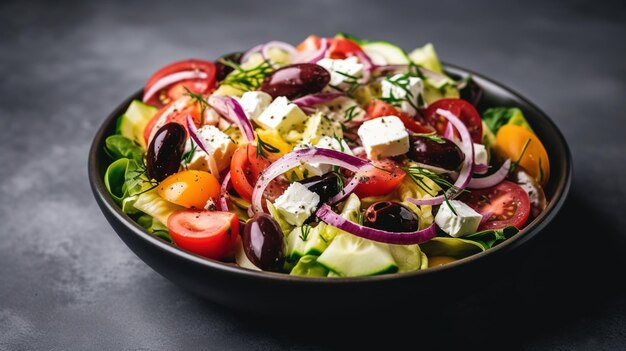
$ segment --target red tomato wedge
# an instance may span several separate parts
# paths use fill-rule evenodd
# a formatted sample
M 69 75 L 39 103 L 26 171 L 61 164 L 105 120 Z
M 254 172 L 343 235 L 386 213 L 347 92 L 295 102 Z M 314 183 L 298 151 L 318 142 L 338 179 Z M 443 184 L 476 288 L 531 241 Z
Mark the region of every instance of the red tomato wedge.
M 201 107 L 199 103 L 194 103 L 189 96 L 185 95 L 161 108 L 147 124 L 144 130 L 144 138 L 147 146 L 148 145 L 154 133 L 164 125 L 172 122 L 180 124 L 187 128 L 187 115 L 191 116 L 195 122 L 196 126 L 200 126 L 201 120 Z
M 433 128 L 423 123 L 403 112 L 402 112 L 386 102 L 379 100 L 374 100 L 367 105 L 366 110 L 368 115 L 366 119 L 372 119 L 385 116 L 398 116 L 407 129 L 415 133 L 429 133 L 434 132 Z
M 345 59 L 346 57 L 353 56 L 358 52 L 362 51 L 361 47 L 353 41 L 345 38 L 325 38 L 328 42 L 328 49 L 326 53 L 326 57 L 334 59 Z M 321 38 L 315 35 L 311 35 L 304 40 L 304 41 L 297 45 L 296 50 L 301 51 L 316 50 L 321 47 Z
M 167 225 L 173 240 L 177 246 L 193 253 L 206 257 L 219 260 L 228 256 L 233 250 L 239 239 L 239 221 L 234 213 L 226 212 L 202 210 L 191 210 L 190 209 L 176 211 L 169 217 Z
M 482 120 L 479 114 L 474 107 L 468 102 L 462 99 L 450 98 L 440 99 L 428 106 L 424 114 L 425 121 L 432 125 L 440 135 L 444 134 L 448 122 L 446 118 L 437 114 L 435 110 L 440 109 L 447 110 L 459 117 L 468 129 L 474 143 L 482 143 Z
M 467 192 L 461 195 L 459 199 L 481 214 L 492 213 L 487 221 L 479 227 L 479 230 L 500 229 L 509 226 L 514 226 L 521 229 L 529 217 L 530 211 L 530 201 L 529 196 L 521 186 L 509 181 L 504 181 L 493 187 Z
M 373 168 L 366 172 L 356 174 L 355 176 L 360 178 L 360 182 L 355 190 L 355 194 L 361 198 L 371 196 L 381 196 L 386 195 L 393 191 L 403 180 L 407 174 L 393 161 L 388 159 L 389 160 L 371 161 L 378 168 Z
M 209 61 L 192 59 L 172 63 L 160 69 L 149 78 L 144 88 L 144 93 L 150 91 L 153 86 L 162 79 L 172 75 L 176 73 L 190 71 L 200 71 L 206 74 L 204 78 L 189 79 L 180 81 L 167 85 L 161 89 L 145 102 L 149 104 L 161 107 L 177 99 L 187 93 L 187 89 L 194 93 L 201 94 L 205 94 L 214 89 L 216 81 L 216 69 L 214 63 Z

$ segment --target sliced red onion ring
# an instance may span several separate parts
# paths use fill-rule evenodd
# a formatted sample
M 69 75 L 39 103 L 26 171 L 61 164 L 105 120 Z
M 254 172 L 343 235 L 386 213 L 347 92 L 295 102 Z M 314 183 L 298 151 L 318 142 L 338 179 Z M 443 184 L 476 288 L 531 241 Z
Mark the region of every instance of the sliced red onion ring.
M 283 156 L 273 163 L 262 173 L 253 189 L 251 211 L 254 213 L 263 212 L 262 202 L 265 189 L 273 179 L 290 170 L 307 162 L 311 162 L 334 165 L 344 168 L 354 172 L 365 171 L 375 167 L 367 161 L 354 156 L 349 155 L 342 152 L 329 149 L 319 148 L 308 148 L 294 151 Z M 344 198 L 350 194 L 348 190 L 352 191 L 356 186 L 348 184 L 345 189 L 333 198 L 334 201 L 338 198 Z
M 151 99 L 154 95 L 162 89 L 170 85 L 181 81 L 195 79 L 204 79 L 208 77 L 208 76 L 205 72 L 196 70 L 190 71 L 183 71 L 174 73 L 166 76 L 160 79 L 152 85 L 148 91 L 144 92 L 143 101 L 145 103 Z
M 479 227 L 486 223 L 493 214 L 492 212 L 488 212 L 484 214 L 483 214 L 481 219 L 479 223 Z
M 498 184 L 504 180 L 508 174 L 511 167 L 511 162 L 508 158 L 498 170 L 494 173 L 488 176 L 481 178 L 472 178 L 468 184 L 468 188 L 473 189 L 482 189 L 494 186 Z
M 244 53 L 241 58 L 241 62 L 243 63 L 247 61 L 250 57 L 250 56 L 254 54 L 254 53 L 261 52 L 261 55 L 263 55 L 262 51 L 264 44 L 260 44 L 253 47 Z M 262 57 L 265 59 L 265 56 Z
M 314 94 L 309 94 L 291 101 L 301 108 L 303 107 L 307 107 L 328 102 L 332 101 L 340 97 L 345 96 L 345 93 L 318 93 Z
M 454 133 L 454 129 L 451 123 L 447 123 L 446 126 L 444 133 L 444 138 L 454 141 L 456 137 L 455 137 Z
M 224 178 L 221 185 L 220 190 L 220 200 L 219 202 L 221 211 L 229 211 L 228 205 L 228 201 L 227 201 L 229 196 L 228 191 L 228 187 L 231 179 L 231 175 L 229 171 Z
M 490 167 L 486 164 L 479 164 L 475 163 L 473 172 L 479 174 L 483 174 L 487 172 L 489 168 Z
M 320 48 L 316 50 L 312 51 L 307 51 L 297 54 L 294 58 L 294 63 L 316 63 L 320 60 L 324 58 L 328 49 L 328 41 L 326 38 L 322 38 L 320 44 Z
M 365 52 L 361 51 L 357 51 L 355 54 L 359 59 L 363 65 L 363 76 L 362 74 L 363 83 L 366 84 L 368 83 L 372 72 L 376 67 L 376 66 Z
M 284 51 L 290 54 L 292 58 L 297 52 L 294 46 L 285 42 L 279 41 L 270 41 L 262 46 L 261 52 L 262 54 L 265 58 L 269 58 L 269 49 L 274 48 L 276 48 Z
M 412 232 L 390 232 L 359 225 L 344 218 L 334 212 L 328 204 L 324 204 L 316 211 L 316 216 L 328 224 L 352 234 L 363 238 L 379 242 L 391 244 L 404 245 L 421 244 L 435 237 L 438 229 L 434 223 L 425 229 Z
M 452 187 L 445 196 L 453 198 L 457 196 L 461 191 L 466 188 L 471 178 L 474 164 L 474 152 L 472 140 L 468 130 L 462 121 L 456 116 L 449 111 L 441 109 L 437 109 L 436 113 L 444 117 L 459 131 L 461 138 L 461 148 L 465 155 L 460 173 Z M 446 197 L 442 194 L 434 198 L 420 199 L 408 198 L 407 200 L 417 205 L 437 205 L 443 203 Z
M 213 95 L 210 98 L 211 105 L 224 117 L 237 124 L 242 132 L 246 137 L 248 141 L 253 141 L 255 138 L 253 128 L 243 109 L 237 100 L 229 96 Z

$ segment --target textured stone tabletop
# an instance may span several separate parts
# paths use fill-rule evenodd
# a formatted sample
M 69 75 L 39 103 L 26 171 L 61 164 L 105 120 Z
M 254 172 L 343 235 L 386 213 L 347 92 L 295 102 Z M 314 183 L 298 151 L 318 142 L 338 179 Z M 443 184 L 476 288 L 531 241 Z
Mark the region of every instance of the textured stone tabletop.
M 626 97 L 626 8 L 623 1 L 603 2 L 575 1 L 566 2 L 408 1 L 210 1 L 143 3 L 136 1 L 104 2 L 57 1 L 41 2 L 4 0 L 0 2 L 0 350 L 43 349 L 66 350 L 177 349 L 310 350 L 405 344 L 414 349 L 427 349 L 426 344 L 446 348 L 498 347 L 529 350 L 626 349 L 626 295 L 623 288 L 626 248 Z M 141 87 L 151 72 L 172 61 L 189 57 L 210 58 L 274 39 L 296 43 L 311 33 L 331 35 L 339 30 L 363 37 L 392 40 L 408 50 L 431 40 L 444 60 L 482 73 L 520 92 L 544 110 L 558 125 L 568 140 L 574 159 L 575 176 L 568 202 L 552 225 L 533 244 L 521 269 L 494 279 L 490 285 L 469 297 L 460 290 L 458 300 L 428 302 L 448 305 L 446 314 L 415 315 L 367 326 L 355 322 L 333 329 L 307 324 L 306 315 L 295 314 L 290 320 L 235 313 L 185 292 L 149 268 L 124 245 L 103 217 L 90 191 L 87 176 L 87 151 L 96 129 L 114 106 Z

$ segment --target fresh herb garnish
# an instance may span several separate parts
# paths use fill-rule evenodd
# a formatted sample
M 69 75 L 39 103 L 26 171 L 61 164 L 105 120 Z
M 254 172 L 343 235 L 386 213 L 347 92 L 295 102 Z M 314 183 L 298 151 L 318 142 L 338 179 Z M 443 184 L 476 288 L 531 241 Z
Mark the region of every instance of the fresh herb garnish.
M 263 141 L 260 136 L 260 135 L 257 134 L 257 151 L 256 155 L 259 156 L 267 157 L 267 156 L 266 152 L 273 153 L 279 153 L 280 151 L 281 150 L 272 145 L 268 143 Z
M 311 226 L 308 224 L 304 224 L 301 228 L 300 226 L 301 232 L 301 233 L 299 236 L 299 238 L 303 241 L 307 241 L 311 230 Z
M 461 193 L 469 190 L 461 190 L 457 188 L 451 183 L 440 175 L 427 169 L 420 167 L 405 167 L 401 169 L 403 169 L 406 173 L 419 187 L 433 197 L 437 194 L 432 194 L 433 189 L 424 182 L 424 178 L 427 178 L 434 182 L 444 190 L 444 197 L 449 196 L 454 198 Z
M 186 95 L 191 97 L 193 101 L 194 101 L 200 104 L 200 106 L 201 112 L 200 110 L 201 125 L 204 125 L 205 114 L 206 110 L 210 106 L 207 100 L 201 95 L 193 92 L 186 87 L 183 88 L 187 91 Z
M 344 115 L 344 121 L 349 122 L 353 120 L 353 119 L 356 115 L 355 110 L 358 106 L 359 105 L 354 105 L 345 110 Z
M 441 144 L 445 143 L 445 140 L 434 132 L 430 133 L 419 133 L 413 134 L 413 135 L 427 138 L 437 143 Z
M 190 139 L 191 146 L 191 150 L 183 155 L 182 159 L 184 162 L 185 166 L 188 166 L 192 159 L 198 147 L 193 140 L 194 139 Z
M 452 205 L 449 201 L 449 199 L 446 193 L 446 192 L 443 193 L 444 199 L 444 200 L 446 204 L 452 212 L 454 215 L 458 217 L 458 213 L 457 213 Z
M 234 69 L 223 81 L 222 84 L 231 86 L 244 91 L 250 91 L 257 90 L 262 85 L 264 80 L 274 69 L 274 68 L 268 60 L 264 60 L 256 66 L 248 69 L 243 68 L 242 66 L 232 61 L 221 58 L 219 61 L 223 64 Z
M 410 75 L 404 74 L 393 79 L 385 78 L 386 81 L 395 86 L 401 88 L 405 93 L 405 97 L 403 98 L 394 97 L 392 92 L 390 97 L 385 97 L 380 99 L 391 104 L 395 106 L 400 102 L 405 101 L 416 110 L 419 110 L 419 106 L 423 106 L 424 104 L 423 98 L 419 93 L 417 97 L 411 92 L 410 87 Z
M 511 164 L 511 167 L 509 171 L 509 174 L 512 174 L 515 170 L 521 161 L 526 151 L 528 146 L 532 140 L 532 139 L 529 138 L 525 143 L 521 152 L 517 160 Z M 541 167 L 541 162 L 540 165 Z

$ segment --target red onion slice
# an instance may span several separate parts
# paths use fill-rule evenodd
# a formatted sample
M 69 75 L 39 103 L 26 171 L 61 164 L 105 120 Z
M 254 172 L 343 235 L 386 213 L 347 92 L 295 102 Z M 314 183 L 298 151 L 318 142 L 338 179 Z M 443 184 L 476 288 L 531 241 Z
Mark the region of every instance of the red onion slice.
M 220 200 L 219 202 L 221 211 L 229 211 L 228 204 L 228 200 L 229 196 L 228 192 L 228 188 L 231 178 L 230 170 L 224 178 L 221 185 L 220 190 Z
M 273 163 L 262 173 L 253 189 L 251 211 L 254 213 L 263 212 L 262 202 L 265 189 L 273 179 L 290 170 L 307 162 L 311 162 L 334 165 L 344 168 L 354 172 L 365 171 L 375 167 L 367 161 L 335 150 L 320 148 L 307 148 L 293 151 L 283 156 Z M 354 190 L 355 186 L 351 186 L 351 189 L 345 189 L 340 194 L 345 197 L 350 193 L 346 190 Z
M 467 128 L 460 119 L 449 111 L 441 109 L 437 109 L 436 113 L 444 117 L 458 130 L 461 137 L 461 148 L 465 155 L 460 173 L 452 187 L 448 192 L 447 196 L 453 198 L 457 196 L 461 191 L 466 188 L 470 180 L 474 166 L 474 152 L 472 139 Z M 417 205 L 439 205 L 446 199 L 443 194 L 433 198 L 421 199 L 408 198 L 407 200 Z
M 473 172 L 475 173 L 482 174 L 486 173 L 488 171 L 489 167 L 487 164 L 479 164 L 475 163 Z
M 328 102 L 332 101 L 338 98 L 345 96 L 345 93 L 318 93 L 314 94 L 309 94 L 291 101 L 301 108 L 303 107 L 307 107 Z
M 376 67 L 376 66 L 365 52 L 361 51 L 357 51 L 355 54 L 359 59 L 363 65 L 363 73 L 362 78 L 363 80 L 363 84 L 367 84 L 369 81 L 372 72 Z
M 479 228 L 481 226 L 489 220 L 493 214 L 492 212 L 485 212 L 487 213 L 483 214 L 479 224 Z
M 472 178 L 468 184 L 468 188 L 473 189 L 482 189 L 491 187 L 496 185 L 503 181 L 506 178 L 511 167 L 511 162 L 508 158 L 498 170 L 494 173 L 486 177 L 480 178 Z
M 328 204 L 324 204 L 316 211 L 316 216 L 328 224 L 352 234 L 363 238 L 379 242 L 390 244 L 404 245 L 421 244 L 428 241 L 436 236 L 437 228 L 434 223 L 425 229 L 412 232 L 391 232 L 362 226 L 346 219 L 334 212 Z
M 242 63 L 246 62 L 250 57 L 252 55 L 255 53 L 260 52 L 264 59 L 267 57 L 263 56 L 262 50 L 264 45 L 264 44 L 261 44 L 257 45 L 247 51 L 242 55 L 241 60 Z
M 255 139 L 254 130 L 251 124 L 239 102 L 233 98 L 228 96 L 212 95 L 210 98 L 212 107 L 218 111 L 222 116 L 237 124 L 242 132 L 246 137 L 248 141 L 252 141 Z
M 262 54 L 265 58 L 269 58 L 269 49 L 274 48 L 276 48 L 284 51 L 290 54 L 292 58 L 297 52 L 294 46 L 285 42 L 279 41 L 270 41 L 262 46 L 261 52 Z
M 312 51 L 307 51 L 299 53 L 294 57 L 294 63 L 316 63 L 320 60 L 324 58 L 328 49 L 328 41 L 326 38 L 322 38 L 320 44 L 320 48 L 316 50 Z
M 213 156 L 209 151 L 210 150 L 210 146 L 206 144 L 205 140 L 199 136 L 197 127 L 196 126 L 191 115 L 187 115 L 187 128 L 190 136 L 200 149 L 206 153 L 209 159 L 207 160 L 210 172 L 212 174 L 216 177 L 217 180 L 220 180 L 220 176 L 218 168 L 215 160 Z
M 162 89 L 170 85 L 181 81 L 195 79 L 205 79 L 209 76 L 205 72 L 196 70 L 191 71 L 183 71 L 174 73 L 163 77 L 157 81 L 150 87 L 148 91 L 144 92 L 143 101 L 145 103 L 151 99 L 154 95 Z

